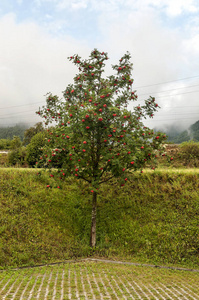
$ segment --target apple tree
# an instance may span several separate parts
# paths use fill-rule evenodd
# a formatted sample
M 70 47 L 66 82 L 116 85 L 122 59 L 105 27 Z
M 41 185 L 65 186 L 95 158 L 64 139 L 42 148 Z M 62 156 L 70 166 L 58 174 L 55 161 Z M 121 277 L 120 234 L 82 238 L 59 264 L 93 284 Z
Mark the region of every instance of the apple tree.
M 46 126 L 52 125 L 48 131 L 49 135 L 43 148 L 43 152 L 37 164 L 52 169 L 50 177 L 59 181 L 58 189 L 60 188 L 62 180 L 69 176 L 73 176 L 77 179 L 87 181 L 90 186 L 90 190 L 92 195 L 92 210 L 91 223 L 90 246 L 95 248 L 96 244 L 96 224 L 97 196 L 100 191 L 100 185 L 111 180 L 113 177 L 117 177 L 119 186 L 124 186 L 128 179 L 134 171 L 141 170 L 145 165 L 150 163 L 154 168 L 154 161 L 165 137 L 163 134 L 156 134 L 150 129 L 143 124 L 142 120 L 148 117 L 152 118 L 158 107 L 154 97 L 149 97 L 142 106 L 137 103 L 137 97 L 136 92 L 132 88 L 133 85 L 131 56 L 128 52 L 120 59 L 118 64 L 112 66 L 113 71 L 113 75 L 104 78 L 103 75 L 105 64 L 108 58 L 107 53 L 94 49 L 91 53 L 88 59 L 83 59 L 78 55 L 70 56 L 69 60 L 77 66 L 78 72 L 74 79 L 73 84 L 69 84 L 63 93 L 63 99 L 49 93 L 46 97 L 46 105 L 39 109 L 37 113 L 44 118 Z M 133 110 L 129 110 L 128 106 L 131 101 L 135 103 Z M 49 183 L 48 188 L 53 186 Z

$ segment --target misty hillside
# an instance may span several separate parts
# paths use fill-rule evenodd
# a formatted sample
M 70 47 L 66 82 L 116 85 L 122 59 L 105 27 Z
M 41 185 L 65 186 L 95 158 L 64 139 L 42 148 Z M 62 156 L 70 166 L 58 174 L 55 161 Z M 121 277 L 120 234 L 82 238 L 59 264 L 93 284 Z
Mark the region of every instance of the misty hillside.
M 178 144 L 179 144 L 186 141 L 192 140 L 199 141 L 199 121 L 197 121 L 197 122 L 190 126 L 188 129 L 181 132 L 180 132 L 178 128 L 170 126 L 165 132 L 166 133 L 168 137 L 168 141 L 171 142 Z
M 185 141 L 194 140 L 199 142 L 199 121 L 197 121 L 188 128 L 187 130 L 181 131 L 179 126 L 173 125 L 169 125 L 165 128 L 167 129 L 162 130 L 159 128 L 154 128 L 155 131 L 162 131 L 166 133 L 168 137 L 168 141 L 174 143 L 179 144 Z M 0 127 L 0 139 L 11 139 L 15 136 L 19 136 L 22 141 L 23 139 L 25 130 L 30 126 L 23 124 L 18 124 L 14 126 L 2 127 Z
M 27 125 L 23 124 L 18 124 L 14 126 L 12 126 L 0 127 L 0 139 L 11 139 L 15 136 L 19 136 L 22 141 L 24 137 L 24 133 L 25 131 L 28 127 Z

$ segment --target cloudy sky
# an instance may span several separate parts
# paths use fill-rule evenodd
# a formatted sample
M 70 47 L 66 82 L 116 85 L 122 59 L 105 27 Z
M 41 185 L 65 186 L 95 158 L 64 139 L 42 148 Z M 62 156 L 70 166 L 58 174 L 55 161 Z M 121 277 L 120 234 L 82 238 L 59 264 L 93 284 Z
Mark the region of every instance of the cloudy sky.
M 199 119 L 199 4 L 197 0 L 0 0 L 0 126 L 7 124 L 22 122 L 28 122 L 32 127 L 36 122 L 41 121 L 35 114 L 38 107 L 45 103 L 45 94 L 49 92 L 62 96 L 62 92 L 72 79 L 76 72 L 75 68 L 66 58 L 72 54 L 77 53 L 86 59 L 93 48 L 108 52 L 110 58 L 107 68 L 107 75 L 110 70 L 111 64 L 115 64 L 127 50 L 131 53 L 134 66 L 134 87 L 137 91 L 140 104 L 151 95 L 156 97 L 156 101 L 161 107 L 155 117 L 146 124 L 151 127 L 175 123 L 185 128 Z

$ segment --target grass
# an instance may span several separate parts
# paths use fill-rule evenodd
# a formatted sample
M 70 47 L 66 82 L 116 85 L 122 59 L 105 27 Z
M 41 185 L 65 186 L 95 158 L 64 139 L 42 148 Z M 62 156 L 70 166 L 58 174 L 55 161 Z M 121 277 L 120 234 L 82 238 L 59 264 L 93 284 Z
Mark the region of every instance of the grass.
M 199 200 L 198 192 L 199 188 L 199 177 L 198 170 L 158 170 L 154 172 L 146 171 L 142 174 L 136 173 L 130 176 L 129 180 L 125 187 L 121 188 L 115 179 L 108 185 L 102 186 L 99 194 L 97 222 L 97 249 L 90 249 L 89 244 L 91 209 L 91 197 L 90 188 L 86 183 L 69 179 L 62 185 L 62 189 L 47 189 L 46 185 L 51 181 L 47 174 L 41 174 L 35 169 L 1 169 L 0 171 L 0 208 L 1 212 L 0 227 L 0 264 L 1 268 L 36 265 L 36 264 L 61 261 L 73 258 L 84 257 L 101 257 L 147 263 L 193 267 L 197 268 L 199 263 Z
M 0 295 L 9 297 L 9 295 L 16 299 L 29 299 L 30 295 L 36 299 L 94 299 L 94 295 L 96 299 L 128 299 L 133 298 L 146 299 L 165 299 L 165 296 L 170 297 L 166 299 L 178 299 L 184 296 L 193 299 L 198 299 L 199 289 L 198 285 L 199 273 L 192 272 L 161 269 L 128 265 L 118 265 L 110 263 L 94 262 L 78 262 L 76 263 L 70 263 L 18 270 L 6 271 L 0 273 Z

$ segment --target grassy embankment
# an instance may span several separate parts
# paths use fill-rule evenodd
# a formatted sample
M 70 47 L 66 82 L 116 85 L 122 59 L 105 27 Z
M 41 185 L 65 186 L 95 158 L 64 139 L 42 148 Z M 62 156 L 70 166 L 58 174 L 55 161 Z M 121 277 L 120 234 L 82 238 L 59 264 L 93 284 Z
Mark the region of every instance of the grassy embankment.
M 138 173 L 134 174 L 127 184 L 121 188 L 115 180 L 109 185 L 104 185 L 100 191 L 98 206 L 97 237 L 97 246 L 95 250 L 89 248 L 90 220 L 91 216 L 91 195 L 90 190 L 86 183 L 69 179 L 64 185 L 63 189 L 47 189 L 46 186 L 50 180 L 47 174 L 37 176 L 37 170 L 31 169 L 2 169 L 0 171 L 0 267 L 31 265 L 49 262 L 62 261 L 70 258 L 94 256 L 122 259 L 137 262 L 194 267 L 198 268 L 199 262 L 199 170 L 161 170 L 153 172 L 149 171 L 142 174 Z

